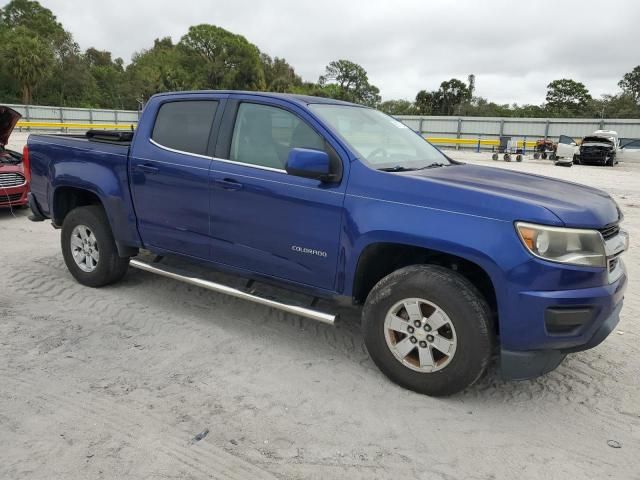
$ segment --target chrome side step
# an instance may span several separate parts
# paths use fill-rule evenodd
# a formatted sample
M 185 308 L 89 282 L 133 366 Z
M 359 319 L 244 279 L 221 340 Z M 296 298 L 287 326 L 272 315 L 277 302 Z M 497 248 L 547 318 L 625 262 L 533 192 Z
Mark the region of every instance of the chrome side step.
M 145 263 L 135 259 L 130 259 L 130 266 L 142 270 L 203 288 L 216 292 L 225 294 L 280 310 L 298 315 L 327 324 L 333 325 L 335 321 L 335 315 L 327 314 L 311 309 L 294 305 L 287 304 L 257 296 L 247 292 L 231 287 L 192 276 L 187 272 L 181 271 L 168 266 L 158 264 L 152 265 Z

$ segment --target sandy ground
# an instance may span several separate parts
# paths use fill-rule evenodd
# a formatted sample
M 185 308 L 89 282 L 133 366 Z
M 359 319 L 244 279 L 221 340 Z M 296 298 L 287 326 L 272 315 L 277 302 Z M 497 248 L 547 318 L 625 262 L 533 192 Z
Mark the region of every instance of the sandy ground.
M 168 479 L 225 478 L 244 479 L 408 478 L 441 479 L 640 479 L 640 290 L 638 284 L 640 252 L 633 248 L 625 257 L 631 279 L 619 329 L 598 348 L 570 356 L 557 370 L 535 381 L 504 383 L 492 373 L 470 390 L 449 399 L 432 399 L 396 387 L 378 372 L 366 353 L 354 314 L 333 328 L 134 270 L 120 284 L 99 290 L 85 289 L 72 280 L 63 263 L 59 248 L 59 233 L 46 223 L 28 223 L 26 210 L 0 213 L 0 479 L 76 479 L 149 478 Z M 508 164 L 487 161 L 488 154 L 454 154 L 471 162 L 555 176 L 604 188 L 614 196 L 626 214 L 625 225 L 634 240 L 640 237 L 640 166 L 560 168 L 543 161 Z M 193 438 L 208 429 L 208 434 L 198 441 Z

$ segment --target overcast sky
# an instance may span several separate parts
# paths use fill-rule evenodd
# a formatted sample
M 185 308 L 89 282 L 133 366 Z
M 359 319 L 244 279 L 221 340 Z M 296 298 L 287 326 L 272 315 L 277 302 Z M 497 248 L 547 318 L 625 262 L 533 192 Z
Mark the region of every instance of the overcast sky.
M 305 80 L 316 81 L 330 60 L 346 58 L 362 65 L 368 71 L 370 82 L 380 87 L 383 99 L 400 98 L 413 99 L 420 89 L 436 89 L 443 80 L 455 77 L 465 80 L 470 72 L 476 74 L 477 94 L 500 103 L 543 103 L 548 81 L 568 77 L 584 82 L 594 96 L 617 91 L 619 78 L 640 63 L 640 0 L 583 1 L 561 0 L 489 0 L 485 1 L 421 0 L 356 1 L 328 0 L 313 3 L 302 0 L 127 0 L 111 0 L 105 2 L 58 0 L 41 0 L 42 4 L 50 8 L 83 49 L 90 47 L 109 50 L 129 63 L 133 52 L 151 47 L 155 38 L 170 36 L 176 43 L 192 24 L 210 23 L 243 35 L 267 54 L 285 58 Z

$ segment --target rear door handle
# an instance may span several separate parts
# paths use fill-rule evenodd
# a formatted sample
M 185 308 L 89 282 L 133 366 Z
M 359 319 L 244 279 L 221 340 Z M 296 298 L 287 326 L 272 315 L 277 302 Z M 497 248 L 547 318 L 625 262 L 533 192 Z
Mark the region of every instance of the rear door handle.
M 215 184 L 226 190 L 239 190 L 243 188 L 243 184 L 232 179 L 224 178 L 226 179 L 216 179 L 214 180 Z
M 136 166 L 137 169 L 149 174 L 154 174 L 159 172 L 159 168 L 149 164 L 140 164 Z

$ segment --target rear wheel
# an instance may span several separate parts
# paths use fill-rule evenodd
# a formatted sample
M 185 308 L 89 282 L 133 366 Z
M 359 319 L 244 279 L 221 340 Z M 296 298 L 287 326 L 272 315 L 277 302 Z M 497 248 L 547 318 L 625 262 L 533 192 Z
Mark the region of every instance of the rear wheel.
M 499 154 L 495 153 L 492 155 L 492 159 L 495 161 L 499 160 L 498 159 L 498 155 Z
M 418 265 L 400 269 L 381 280 L 369 294 L 363 310 L 363 322 L 366 346 L 372 358 L 381 371 L 395 383 L 420 393 L 435 396 L 451 395 L 464 389 L 476 382 L 486 370 L 490 359 L 492 343 L 489 308 L 485 300 L 468 280 L 455 272 L 438 266 Z
M 105 213 L 101 206 L 92 205 L 77 208 L 71 211 L 64 219 L 61 236 L 61 246 L 65 263 L 70 272 L 79 283 L 92 287 L 99 287 L 113 283 L 121 279 L 128 270 L 129 258 L 120 257 Z

